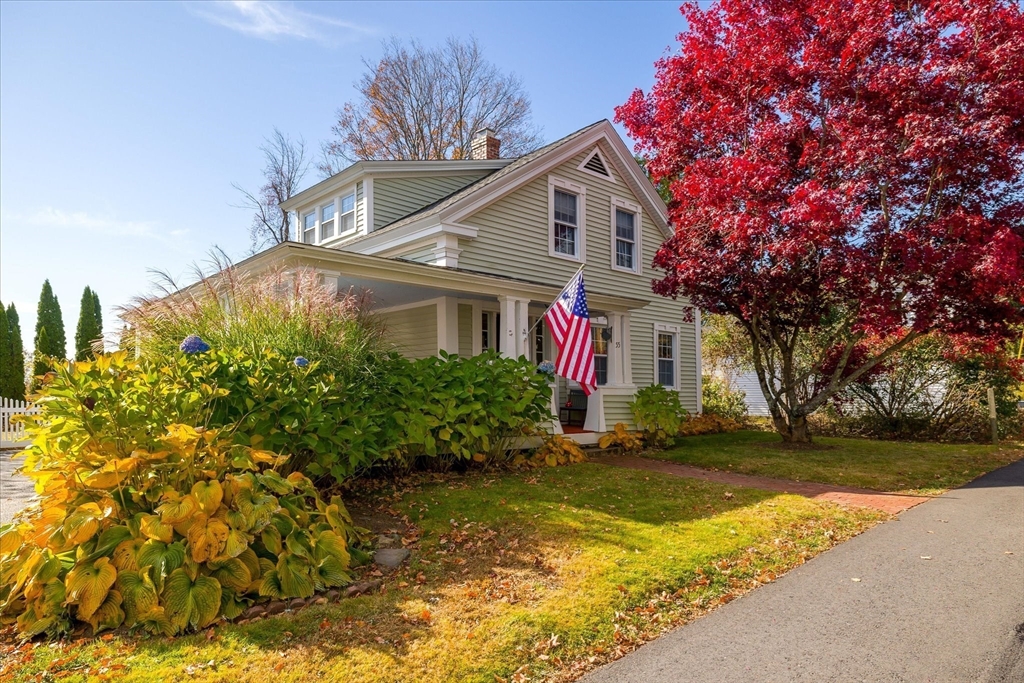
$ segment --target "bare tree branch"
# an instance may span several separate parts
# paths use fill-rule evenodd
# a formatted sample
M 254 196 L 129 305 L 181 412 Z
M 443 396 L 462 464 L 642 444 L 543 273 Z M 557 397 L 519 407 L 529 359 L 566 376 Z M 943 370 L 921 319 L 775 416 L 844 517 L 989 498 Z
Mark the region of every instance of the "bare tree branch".
M 332 128 L 335 138 L 321 145 L 323 156 L 319 169 L 324 176 L 334 175 L 345 165 L 357 160 L 430 159 L 469 159 L 473 134 L 483 128 L 491 128 L 502 141 L 502 152 L 507 156 L 518 156 L 534 149 L 540 144 L 539 131 L 532 122 L 530 101 L 520 79 L 513 74 L 504 74 L 484 57 L 477 41 L 471 37 L 466 43 L 452 36 L 442 47 L 427 48 L 417 41 L 405 43 L 394 37 L 384 43 L 384 54 L 377 63 L 363 62 L 367 70 L 356 85 L 360 96 L 357 101 L 345 103 L 337 112 L 337 122 Z
M 263 171 L 265 183 L 254 193 L 236 184 L 232 186 L 242 194 L 243 202 L 237 207 L 249 209 L 254 212 L 250 228 L 252 252 L 290 240 L 288 213 L 279 206 L 299 191 L 299 184 L 309 169 L 311 162 L 303 139 L 292 140 L 275 127 L 272 136 L 266 139 L 260 149 L 264 154 L 265 163 Z

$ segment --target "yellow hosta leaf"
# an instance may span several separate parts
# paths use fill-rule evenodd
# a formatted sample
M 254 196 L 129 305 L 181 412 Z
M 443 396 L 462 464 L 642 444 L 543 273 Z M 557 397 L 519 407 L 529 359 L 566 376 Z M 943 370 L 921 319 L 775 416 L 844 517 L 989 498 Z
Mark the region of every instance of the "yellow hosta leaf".
M 149 539 L 160 541 L 164 543 L 170 543 L 173 538 L 173 527 L 168 524 L 164 524 L 158 516 L 149 514 L 142 517 L 140 527 L 141 533 Z
M 473 460 L 477 462 L 484 462 L 486 459 L 486 455 L 483 453 L 478 453 L 480 452 L 473 454 Z
M 26 539 L 19 527 L 11 527 L 0 534 L 0 557 L 14 552 L 19 549 Z
M 196 512 L 199 506 L 195 498 L 191 495 L 187 495 L 180 497 L 175 494 L 155 509 L 162 522 L 168 525 L 174 525 L 187 520 Z
M 74 509 L 64 521 L 63 532 L 69 544 L 80 545 L 90 539 L 99 529 L 100 520 L 105 517 L 105 513 L 97 503 L 86 503 Z
M 208 518 L 204 515 L 199 515 L 189 529 L 187 535 L 191 557 L 196 563 L 202 563 L 221 556 L 227 542 L 229 534 L 229 527 L 221 520 L 214 518 Z
M 158 592 L 150 576 L 152 567 L 148 566 L 139 571 L 123 571 L 118 574 L 116 587 L 123 597 L 123 604 L 127 626 L 134 626 L 141 616 L 147 613 L 158 605 Z
M 122 597 L 119 591 L 115 590 L 110 590 L 99 608 L 86 620 L 92 627 L 94 635 L 103 630 L 116 628 L 122 624 L 125 618 L 125 612 L 121 609 Z
M 198 482 L 192 487 L 191 494 L 197 502 L 202 511 L 211 516 L 220 506 L 223 499 L 223 489 L 220 483 L 216 480 L 205 482 Z
M 94 488 L 110 489 L 117 486 L 137 467 L 140 462 L 139 458 L 133 457 L 119 459 L 115 458 L 106 462 L 99 470 L 84 478 L 85 485 Z
M 217 579 L 222 585 L 238 593 L 244 593 L 252 582 L 252 577 L 248 568 L 244 562 L 237 558 L 232 558 L 221 563 L 213 572 L 213 577 Z
M 184 630 L 190 626 L 196 629 L 205 627 L 215 619 L 220 608 L 222 589 L 220 583 L 214 578 L 207 576 L 199 576 L 194 581 L 184 569 L 178 568 L 168 576 L 162 596 L 162 601 L 166 615 L 176 630 Z
M 66 508 L 62 505 L 50 507 L 42 510 L 41 514 L 32 520 L 32 527 L 30 540 L 34 545 L 45 546 L 50 538 L 56 532 L 61 528 L 66 516 Z
M 134 538 L 123 541 L 116 546 L 112 555 L 112 562 L 119 571 L 125 571 L 129 570 L 133 571 L 138 569 L 136 558 L 138 552 L 146 541 L 142 538 Z
M 103 603 L 111 587 L 116 580 L 117 572 L 114 566 L 110 564 L 109 558 L 100 558 L 92 563 L 75 566 L 68 574 L 65 581 L 66 589 L 66 604 L 78 605 L 78 618 L 87 622 L 93 614 Z

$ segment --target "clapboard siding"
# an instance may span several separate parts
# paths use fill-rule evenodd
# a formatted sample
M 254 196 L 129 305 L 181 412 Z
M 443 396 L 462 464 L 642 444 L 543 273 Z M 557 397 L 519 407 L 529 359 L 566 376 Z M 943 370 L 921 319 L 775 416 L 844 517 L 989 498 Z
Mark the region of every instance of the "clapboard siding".
M 606 425 L 610 431 L 618 423 L 624 423 L 629 430 L 635 427 L 632 415 L 628 404 L 633 400 L 631 396 L 613 395 L 608 395 L 603 397 Z
M 482 177 L 486 174 L 482 172 L 474 174 L 465 174 L 444 176 L 396 177 L 395 178 L 377 177 L 373 180 L 374 220 L 373 230 L 376 230 L 434 202 L 456 191 Z
M 745 402 L 748 414 L 754 416 L 770 416 L 768 405 L 761 388 L 755 372 L 740 372 L 718 373 L 731 389 L 745 392 Z
M 437 315 L 436 303 L 425 306 L 382 313 L 385 323 L 387 337 L 401 354 L 414 360 L 438 354 Z
M 650 282 L 661 274 L 651 269 L 650 264 L 664 237 L 645 211 L 642 215 L 642 269 L 638 275 L 611 269 L 612 242 L 611 197 L 639 203 L 622 180 L 617 168 L 612 170 L 619 182 L 613 183 L 576 169 L 591 154 L 591 148 L 551 171 L 552 175 L 586 187 L 585 209 L 586 251 L 585 281 L 590 292 L 648 299 L 652 302 L 645 307 L 631 312 L 631 343 L 634 383 L 640 387 L 654 383 L 654 323 L 662 323 L 680 326 L 680 398 L 687 410 L 695 410 L 698 405 L 699 393 L 694 322 L 684 320 L 685 302 L 658 297 L 651 292 Z M 543 175 L 461 221 L 480 230 L 476 239 L 461 241 L 460 267 L 557 285 L 563 285 L 579 267 L 577 262 L 550 256 L 548 250 L 548 175 Z M 614 156 L 610 149 L 601 149 L 609 164 Z
M 473 309 L 471 305 L 465 304 L 458 304 L 458 352 L 460 356 L 467 358 L 473 356 Z
M 360 234 L 365 233 L 366 215 L 366 205 L 364 193 L 364 184 L 362 180 L 356 183 L 355 200 L 355 229 Z

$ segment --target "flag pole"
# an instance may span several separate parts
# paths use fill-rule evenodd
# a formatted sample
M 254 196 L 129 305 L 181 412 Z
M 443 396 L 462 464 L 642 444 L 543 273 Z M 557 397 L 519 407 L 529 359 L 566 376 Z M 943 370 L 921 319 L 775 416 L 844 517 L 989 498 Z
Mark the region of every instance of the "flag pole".
M 570 278 L 563 287 L 554 300 L 541 315 L 537 317 L 535 322 L 526 332 L 524 336 L 524 345 L 530 339 L 530 335 L 537 326 L 558 301 L 568 286 L 573 280 L 584 268 L 585 264 L 581 264 L 577 271 Z

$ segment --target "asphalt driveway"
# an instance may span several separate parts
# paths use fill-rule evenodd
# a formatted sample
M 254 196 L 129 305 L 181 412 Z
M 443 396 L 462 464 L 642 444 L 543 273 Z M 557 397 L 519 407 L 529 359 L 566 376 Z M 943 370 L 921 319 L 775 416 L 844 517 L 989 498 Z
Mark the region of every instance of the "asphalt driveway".
M 583 678 L 589 683 L 719 682 L 874 681 L 890 683 L 943 682 L 1021 683 L 1024 679 L 1024 461 L 1019 461 L 921 505 L 817 557 L 773 583 L 763 587 Z
M 15 461 L 11 458 L 19 450 L 0 450 L 0 525 L 10 521 L 14 514 L 27 505 L 34 497 L 33 485 L 28 478 L 15 473 L 16 469 L 22 465 L 22 460 Z

